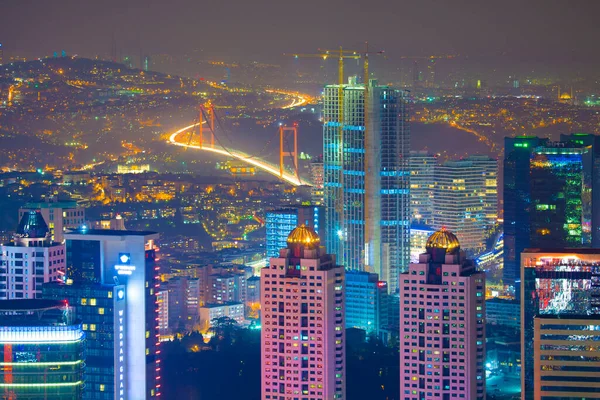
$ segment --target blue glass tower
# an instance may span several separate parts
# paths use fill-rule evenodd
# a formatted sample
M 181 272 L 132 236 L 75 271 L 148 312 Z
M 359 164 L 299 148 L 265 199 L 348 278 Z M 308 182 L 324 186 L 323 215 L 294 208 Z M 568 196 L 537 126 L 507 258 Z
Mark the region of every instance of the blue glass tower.
M 325 219 L 325 214 L 324 207 L 320 206 L 298 206 L 267 211 L 265 224 L 266 230 L 266 251 L 267 259 L 274 257 L 278 257 L 280 250 L 287 247 L 287 238 L 292 230 L 298 226 L 303 224 L 314 229 L 321 237 L 324 237 Z
M 327 85 L 324 90 L 324 158 L 324 194 L 326 209 L 326 240 L 328 252 L 336 255 L 337 261 L 348 269 L 379 273 L 380 279 L 388 282 L 392 292 L 398 289 L 398 272 L 408 266 L 410 258 L 410 221 L 409 174 L 410 134 L 408 120 L 408 96 L 406 92 L 378 85 L 374 79 L 369 82 L 367 115 L 367 132 L 370 138 L 365 146 L 365 84 L 357 84 L 356 78 L 350 78 L 348 84 L 342 86 L 343 102 L 339 101 L 340 92 L 339 85 Z
M 520 136 L 513 138 L 505 138 L 504 179 L 504 260 L 503 280 L 505 284 L 513 285 L 519 279 L 520 261 L 520 255 L 523 250 L 530 246 L 529 206 L 531 201 L 530 196 L 530 162 L 532 153 L 536 147 L 545 143 L 549 140 L 532 136 Z

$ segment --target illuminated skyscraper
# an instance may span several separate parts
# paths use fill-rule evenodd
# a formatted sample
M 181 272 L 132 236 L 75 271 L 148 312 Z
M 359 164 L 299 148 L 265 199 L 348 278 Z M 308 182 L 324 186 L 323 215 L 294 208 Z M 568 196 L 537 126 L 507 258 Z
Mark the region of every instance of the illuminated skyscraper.
M 30 300 L 10 300 L 0 301 L 0 359 L 2 363 L 0 370 L 0 398 L 8 399 L 80 400 L 84 391 L 85 347 L 85 336 L 80 322 L 75 320 L 73 310 L 65 301 Z
M 600 378 L 598 351 L 598 345 L 600 337 L 600 249 L 527 249 L 521 255 L 521 318 L 522 400 L 597 398 Z
M 530 204 L 530 166 L 531 154 L 536 147 L 546 143 L 547 139 L 530 136 L 520 136 L 513 138 L 505 138 L 505 153 L 503 170 L 504 176 L 504 189 L 503 193 L 504 199 L 504 265 L 503 276 L 504 284 L 512 285 L 519 279 L 520 257 L 521 252 L 530 245 L 530 228 L 528 211 Z
M 411 212 L 412 221 L 421 224 L 429 225 L 433 223 L 433 207 L 434 185 L 434 175 L 437 162 L 437 156 L 424 151 L 411 151 L 410 156 L 410 190 Z
M 124 340 L 119 336 L 120 328 L 125 328 L 125 289 L 124 285 L 72 283 L 69 280 L 69 284 L 58 282 L 52 282 L 43 285 L 43 299 L 65 300 L 75 308 L 77 318 L 83 322 L 83 330 L 87 336 L 86 345 L 87 351 L 85 385 L 83 400 L 108 400 L 125 398 L 124 394 L 120 395 L 120 386 L 119 376 L 115 374 L 115 366 L 118 365 L 120 344 Z
M 591 221 L 592 217 L 591 198 L 591 187 L 586 187 L 584 177 L 584 159 L 589 156 L 589 149 L 584 147 L 571 148 L 565 147 L 565 143 L 559 142 L 536 148 L 532 155 L 530 167 L 530 200 L 529 217 L 531 229 L 530 234 L 530 246 L 540 248 L 589 247 L 591 243 Z
M 324 234 L 325 230 L 325 210 L 323 206 L 298 206 L 271 210 L 266 212 L 266 221 L 265 225 L 266 231 L 266 251 L 267 258 L 278 256 L 280 249 L 285 247 L 287 238 L 290 232 L 298 226 L 303 224 L 312 228 L 320 234 Z
M 158 237 L 158 233 L 141 231 L 80 229 L 65 234 L 67 249 L 67 274 L 74 283 L 93 287 L 99 284 L 106 285 L 123 285 L 125 290 L 122 294 L 124 300 L 123 315 L 117 314 L 118 318 L 115 322 L 113 335 L 119 337 L 118 347 L 113 348 L 114 356 L 113 372 L 116 380 L 115 387 L 119 389 L 117 400 L 148 399 L 160 396 L 160 361 L 158 355 L 158 341 L 159 329 L 157 297 L 158 287 L 157 267 L 155 263 L 155 247 L 154 242 Z M 90 336 L 89 340 L 107 340 L 101 335 L 93 335 L 92 321 L 83 320 Z M 90 358 L 88 367 L 100 367 L 101 360 Z M 99 299 L 95 297 L 96 307 Z M 107 289 L 106 298 L 110 298 Z
M 346 311 L 345 315 L 346 323 L 346 328 L 356 328 L 378 335 L 380 328 L 387 328 L 388 298 L 387 283 L 379 280 L 377 274 L 358 271 L 346 271 L 346 288 L 345 293 Z
M 318 236 L 313 229 L 301 225 L 291 232 L 287 241 L 287 248 L 281 249 L 279 257 L 271 258 L 270 265 L 262 269 L 260 286 L 262 310 L 261 355 L 262 400 L 328 399 L 345 399 L 345 369 L 345 325 L 344 321 L 345 305 L 344 295 L 345 275 L 344 267 L 336 265 L 335 256 L 326 254 Z
M 561 135 L 560 143 L 534 137 L 505 138 L 504 184 L 504 282 L 511 285 L 519 276 L 519 255 L 527 247 L 600 247 L 600 136 L 579 134 Z
M 379 86 L 374 79 L 369 82 L 369 97 L 367 114 L 369 141 L 366 149 L 365 142 L 365 109 L 364 105 L 365 85 L 357 83 L 355 78 L 350 78 L 348 84 L 343 85 L 343 121 L 340 127 L 339 85 L 327 85 L 324 90 L 324 193 L 327 216 L 326 221 L 327 230 L 326 241 L 328 252 L 336 255 L 337 260 L 347 268 L 377 273 L 381 280 L 388 282 L 391 291 L 395 292 L 398 287 L 398 272 L 408 267 L 410 255 L 409 227 L 410 223 L 409 172 L 410 139 L 407 92 L 393 89 L 387 86 Z
M 12 241 L 0 246 L 0 300 L 13 299 L 28 299 L 41 298 L 42 292 L 42 283 L 64 279 L 65 272 L 65 245 L 52 240 L 48 226 L 39 212 L 30 211 L 23 214 Z
M 311 178 L 313 185 L 311 189 L 311 198 L 312 204 L 317 205 L 324 205 L 324 187 L 323 189 L 324 181 L 324 173 L 323 158 L 324 157 L 320 156 L 312 160 L 311 159 L 310 168 Z
M 494 227 L 497 217 L 497 160 L 484 156 L 473 156 L 454 161 L 448 161 L 436 167 L 433 203 L 433 227 L 437 229 L 445 227 L 454 232 L 461 242 L 462 248 L 474 254 L 478 253 L 485 249 L 485 239 L 489 230 Z
M 485 288 L 485 273 L 477 270 L 473 261 L 467 260 L 455 235 L 443 229 L 430 236 L 425 253 L 420 256 L 419 263 L 410 264 L 409 270 L 400 275 L 401 284 L 400 297 L 400 400 L 442 400 L 460 398 L 473 400 L 485 398 Z

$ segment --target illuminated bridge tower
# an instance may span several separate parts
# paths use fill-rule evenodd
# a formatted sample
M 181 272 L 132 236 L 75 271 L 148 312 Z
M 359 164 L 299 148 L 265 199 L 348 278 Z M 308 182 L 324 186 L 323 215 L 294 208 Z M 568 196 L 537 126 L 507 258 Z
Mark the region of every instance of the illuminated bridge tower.
M 368 120 L 369 148 L 365 148 L 364 132 L 365 110 L 364 104 L 365 86 L 357 83 L 355 78 L 350 78 L 349 83 L 343 86 L 343 123 L 340 130 L 339 115 L 339 85 L 327 85 L 324 90 L 324 150 L 323 154 L 324 182 L 324 199 L 327 210 L 326 219 L 327 231 L 326 240 L 328 252 L 335 254 L 341 264 L 352 270 L 364 270 L 377 273 L 382 281 L 387 281 L 392 292 L 398 289 L 398 273 L 408 267 L 410 259 L 410 219 L 409 176 L 410 135 L 408 121 L 408 97 L 406 92 L 378 85 L 374 79 L 369 82 Z

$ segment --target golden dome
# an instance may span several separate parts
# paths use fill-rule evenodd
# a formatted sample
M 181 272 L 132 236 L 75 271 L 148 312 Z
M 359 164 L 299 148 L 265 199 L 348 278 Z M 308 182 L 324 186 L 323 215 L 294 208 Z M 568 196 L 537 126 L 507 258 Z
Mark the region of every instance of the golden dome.
M 565 92 L 560 95 L 560 99 L 565 100 L 569 100 L 571 99 L 571 95 L 567 92 Z
M 320 239 L 318 235 L 314 230 L 314 229 L 303 224 L 300 226 L 292 230 L 287 239 L 288 245 L 296 244 L 300 244 L 305 247 L 312 248 L 318 248 L 320 245 Z
M 446 253 L 450 254 L 454 253 L 460 249 L 460 244 L 457 238 L 453 233 L 449 231 L 443 226 L 440 230 L 432 234 L 428 239 L 426 246 L 427 250 L 434 248 L 441 248 L 446 249 Z

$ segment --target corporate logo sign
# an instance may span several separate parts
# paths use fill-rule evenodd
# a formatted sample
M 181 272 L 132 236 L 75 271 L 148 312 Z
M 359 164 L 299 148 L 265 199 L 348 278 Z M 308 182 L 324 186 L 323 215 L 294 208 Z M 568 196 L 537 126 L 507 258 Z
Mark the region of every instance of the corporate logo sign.
M 115 265 L 115 269 L 118 275 L 131 275 L 136 269 L 135 265 L 131 265 L 131 258 L 130 253 L 119 253 L 118 260 L 118 264 Z

